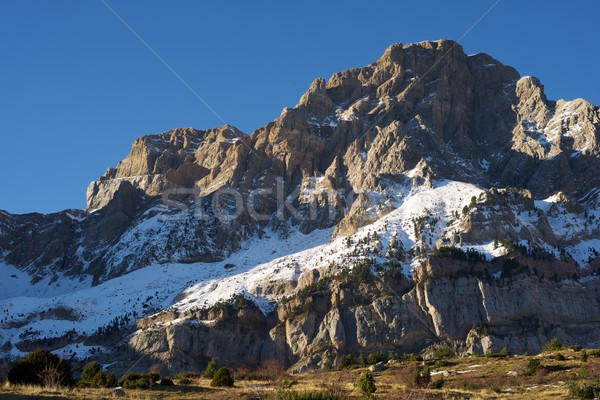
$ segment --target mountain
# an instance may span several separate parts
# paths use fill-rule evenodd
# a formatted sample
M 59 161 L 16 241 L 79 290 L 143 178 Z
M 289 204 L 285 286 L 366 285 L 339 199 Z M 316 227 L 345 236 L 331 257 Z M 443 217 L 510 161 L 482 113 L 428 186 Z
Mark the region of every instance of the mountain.
M 582 99 L 548 101 L 541 83 L 484 54 L 467 55 L 456 41 L 443 40 L 390 46 L 379 60 L 367 66 L 336 73 L 327 81 L 317 78 L 294 108 L 285 108 L 278 118 L 247 136 L 232 125 L 205 130 L 182 128 L 137 139 L 125 159 L 87 187 L 87 210 L 68 210 L 50 215 L 0 213 L 0 346 L 5 357 L 15 357 L 41 345 L 78 359 L 91 357 L 117 362 L 125 369 L 134 364 L 141 368 L 156 364 L 171 371 L 201 368 L 212 356 L 225 363 L 254 366 L 275 358 L 296 371 L 335 365 L 343 353 L 417 352 L 443 341 L 460 353 L 497 351 L 505 346 L 513 352 L 534 352 L 554 336 L 566 343 L 588 344 L 600 341 L 599 251 L 600 247 L 599 108 Z

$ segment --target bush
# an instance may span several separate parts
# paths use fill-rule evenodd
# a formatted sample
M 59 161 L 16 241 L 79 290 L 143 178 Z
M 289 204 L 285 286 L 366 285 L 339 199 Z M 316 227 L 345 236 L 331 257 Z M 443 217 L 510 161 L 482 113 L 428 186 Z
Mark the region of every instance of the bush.
M 98 362 L 94 361 L 92 361 L 84 366 L 81 377 L 81 381 L 86 382 L 92 382 L 98 373 L 102 371 L 102 367 L 101 366 Z
M 377 389 L 375 383 L 374 378 L 372 374 L 368 372 L 363 372 L 360 377 L 358 381 L 357 385 L 362 394 L 369 398 L 372 398 L 374 393 Z
M 442 389 L 445 383 L 445 381 L 442 377 L 441 379 L 434 380 L 431 384 L 431 388 L 434 389 Z
M 118 383 L 114 372 L 110 372 L 106 377 L 106 383 L 105 387 L 108 388 L 112 388 L 116 387 Z
M 584 349 L 581 353 L 580 357 L 580 361 L 585 362 L 583 363 L 587 363 L 588 359 L 588 355 L 586 351 Z
M 50 387 L 69 386 L 73 384 L 73 379 L 71 366 L 69 362 L 57 356 L 49 351 L 38 349 L 17 360 L 15 364 L 9 371 L 7 376 L 8 380 L 11 384 L 21 384 L 38 385 Z
M 547 343 L 546 344 L 543 348 L 543 351 L 548 352 L 552 351 L 556 351 L 561 350 L 563 346 L 562 345 L 555 336 L 552 340 Z
M 533 358 L 529 360 L 526 370 L 528 375 L 533 375 L 535 372 L 543 367 L 539 359 L 537 359 Z
M 379 362 L 383 362 L 387 361 L 386 355 L 382 352 L 374 352 L 376 353 L 372 353 L 368 356 L 366 361 L 368 365 L 373 365 Z
M 101 365 L 94 361 L 85 365 L 82 372 L 81 378 L 78 384 L 78 387 L 83 388 L 111 388 L 117 386 L 116 378 L 114 372 L 109 373 L 111 374 L 106 375 L 102 369 Z
M 403 361 L 417 362 L 421 362 L 423 361 L 423 357 L 419 355 L 409 354 L 404 354 L 401 359 Z
M 174 384 L 173 380 L 166 378 L 164 378 L 160 380 L 159 385 L 162 386 L 174 386 Z
M 209 361 L 209 362 L 206 369 L 203 374 L 204 378 L 211 379 L 213 378 L 217 368 L 216 369 L 217 365 L 216 361 L 214 358 Z
M 579 386 L 573 382 L 569 384 L 569 395 L 574 398 L 579 399 L 594 399 L 600 397 L 600 385 L 596 384 L 587 385 Z
M 408 381 L 408 386 L 414 388 L 426 388 L 430 384 L 431 380 L 431 376 L 430 371 L 428 367 L 424 367 L 422 368 L 418 368 L 413 371 L 409 376 Z
M 449 346 L 445 344 L 435 350 L 434 354 L 434 358 L 447 358 L 452 357 L 453 353 Z
M 155 373 L 143 374 L 130 372 L 123 377 L 119 382 L 119 385 L 126 389 L 144 389 L 153 386 L 155 382 L 159 379 L 159 375 Z
M 553 354 L 552 359 L 553 359 L 557 361 L 565 361 L 566 359 L 562 353 L 558 353 L 554 355 Z
M 221 367 L 215 372 L 213 377 L 211 381 L 211 387 L 231 387 L 235 384 L 233 378 L 229 369 L 225 367 Z
M 351 354 L 347 354 L 340 357 L 339 368 L 342 369 L 347 369 L 356 368 L 358 363 L 358 362 L 355 356 Z
M 103 388 L 107 386 L 107 380 L 106 376 L 102 370 L 99 370 L 94 376 L 92 379 L 91 383 L 93 387 L 99 388 Z
M 500 357 L 507 357 L 511 354 L 507 347 L 503 347 L 499 354 Z
M 180 384 L 183 385 L 187 385 L 191 383 L 191 378 L 194 377 L 194 374 L 190 372 L 180 372 L 175 375 L 172 378 Z

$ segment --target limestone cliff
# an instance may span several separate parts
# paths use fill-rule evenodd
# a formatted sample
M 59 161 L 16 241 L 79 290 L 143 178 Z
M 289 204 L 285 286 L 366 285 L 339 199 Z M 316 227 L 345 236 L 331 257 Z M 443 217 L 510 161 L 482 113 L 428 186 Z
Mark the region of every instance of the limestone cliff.
M 87 210 L 68 210 L 50 215 L 0 213 L 0 259 L 9 281 L 28 293 L 42 289 L 53 295 L 35 298 L 24 312 L 8 283 L 0 304 L 3 350 L 10 357 L 38 342 L 64 344 L 64 337 L 74 337 L 88 349 L 114 339 L 129 361 L 141 353 L 173 370 L 199 367 L 210 357 L 253 366 L 274 357 L 298 370 L 335 364 L 344 353 L 384 351 L 416 351 L 438 341 L 448 341 L 461 351 L 492 351 L 505 345 L 514 351 L 535 351 L 552 335 L 570 343 L 600 341 L 596 270 L 600 264 L 599 108 L 581 99 L 549 101 L 538 78 L 520 76 L 516 70 L 485 54 L 467 55 L 454 40 L 391 45 L 375 63 L 315 79 L 295 107 L 284 109 L 279 117 L 248 135 L 229 125 L 205 130 L 182 128 L 137 139 L 125 159 L 87 187 Z M 68 323 L 45 310 L 58 304 L 74 316 Z M 36 317 L 54 321 L 48 333 L 36 329 Z M 238 307 L 226 303 L 234 295 L 252 303 Z M 471 329 L 473 322 L 489 326 L 485 336 Z M 114 322 L 103 317 L 107 310 L 119 310 Z M 93 297 L 97 294 L 113 307 L 106 310 Z M 357 281 L 353 271 L 364 271 L 369 270 Z M 135 323 L 142 329 L 129 337 Z

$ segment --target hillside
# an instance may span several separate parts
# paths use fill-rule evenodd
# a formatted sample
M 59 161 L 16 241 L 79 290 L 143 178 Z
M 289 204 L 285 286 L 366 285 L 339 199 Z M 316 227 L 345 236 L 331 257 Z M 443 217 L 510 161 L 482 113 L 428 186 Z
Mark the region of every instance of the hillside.
M 99 359 L 125 370 L 134 365 L 142 370 L 156 364 L 171 372 L 203 368 L 211 357 L 236 366 L 256 367 L 276 358 L 296 373 L 339 365 L 342 355 L 393 351 L 401 353 L 419 352 L 443 341 L 460 354 L 499 352 L 504 346 L 514 353 L 536 352 L 554 336 L 564 343 L 590 345 L 600 342 L 599 258 L 600 243 L 599 108 L 583 100 L 547 100 L 542 84 L 485 54 L 467 55 L 455 41 L 444 40 L 390 46 L 379 60 L 367 66 L 336 73 L 328 80 L 317 78 L 294 108 L 285 108 L 278 118 L 248 135 L 229 125 L 205 130 L 182 128 L 136 139 L 128 156 L 87 187 L 87 210 L 67 210 L 54 214 L 0 215 L 0 353 L 11 360 L 41 345 L 74 360 Z

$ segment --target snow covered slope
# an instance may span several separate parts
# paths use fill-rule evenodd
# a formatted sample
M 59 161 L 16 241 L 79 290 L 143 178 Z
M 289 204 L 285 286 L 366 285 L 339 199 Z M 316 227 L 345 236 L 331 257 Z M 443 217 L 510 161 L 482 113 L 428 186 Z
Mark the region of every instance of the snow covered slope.
M 278 232 L 266 231 L 262 238 L 254 237 L 244 243 L 242 249 L 220 262 L 181 264 L 168 263 L 152 265 L 91 287 L 91 279 L 77 281 L 65 278 L 52 282 L 43 280 L 31 285 L 31 277 L 10 265 L 0 264 L 0 340 L 4 354 L 17 357 L 30 349 L 27 345 L 41 339 L 70 338 L 69 343 L 58 351 L 66 356 L 85 358 L 93 352 L 106 350 L 96 344 L 83 342 L 100 330 L 113 326 L 130 327 L 140 318 L 167 309 L 183 312 L 210 306 L 221 300 L 228 300 L 235 294 L 242 294 L 253 301 L 266 313 L 275 309 L 283 294 L 265 294 L 265 287 L 281 282 L 293 289 L 304 272 L 312 269 L 333 273 L 367 257 L 382 265 L 394 240 L 406 255 L 400 262 L 406 276 L 410 276 L 412 270 L 420 264 L 440 239 L 447 238 L 460 226 L 460 217 L 466 207 L 482 196 L 484 190 L 472 184 L 450 181 L 440 181 L 428 186 L 398 188 L 394 201 L 398 207 L 372 224 L 359 229 L 354 235 L 330 240 L 333 229 L 315 230 L 306 235 L 293 229 L 285 239 Z M 568 235 L 577 220 L 556 211 L 556 198 L 535 203 L 543 213 L 548 215 L 557 234 Z M 463 243 L 464 248 L 473 248 L 488 255 L 490 259 L 504 253 L 490 243 Z M 582 260 L 586 255 L 582 248 L 599 245 L 594 238 L 570 249 L 575 257 Z M 146 226 L 148 231 L 160 230 L 160 220 L 155 217 Z M 528 216 L 519 216 L 521 225 L 526 226 Z
M 97 286 L 91 286 L 91 280 L 77 281 L 62 279 L 55 282 L 42 281 L 32 284 L 28 275 L 9 265 L 0 265 L 2 292 L 0 299 L 0 342 L 12 357 L 20 355 L 23 342 L 73 335 L 73 343 L 62 350 L 68 355 L 87 356 L 91 348 L 98 349 L 95 345 L 85 346 L 82 342 L 101 328 L 110 327 L 116 319 L 125 325 L 131 325 L 139 318 L 167 308 L 183 311 L 209 306 L 221 300 L 227 300 L 237 293 L 242 293 L 256 303 L 265 313 L 274 310 L 278 297 L 261 295 L 263 285 L 273 282 L 297 282 L 305 270 L 335 268 L 347 265 L 366 256 L 384 260 L 384 255 L 393 237 L 397 238 L 409 253 L 421 239 L 415 237 L 414 220 L 425 215 L 437 220 L 426 233 L 427 240 L 435 242 L 441 235 L 450 217 L 483 190 L 473 185 L 456 182 L 444 181 L 431 188 L 421 187 L 412 191 L 399 191 L 398 200 L 400 207 L 373 224 L 360 229 L 350 240 L 356 243 L 377 232 L 380 244 L 359 254 L 351 249 L 346 238 L 330 239 L 334 229 L 316 230 L 307 235 L 293 230 L 287 238 L 281 238 L 278 233 L 268 231 L 262 238 L 255 237 L 245 242 L 242 249 L 224 260 L 216 263 L 156 264 L 104 282 Z M 406 259 L 404 268 L 407 275 L 418 259 Z M 152 230 L 159 229 L 156 217 L 147 229 Z

